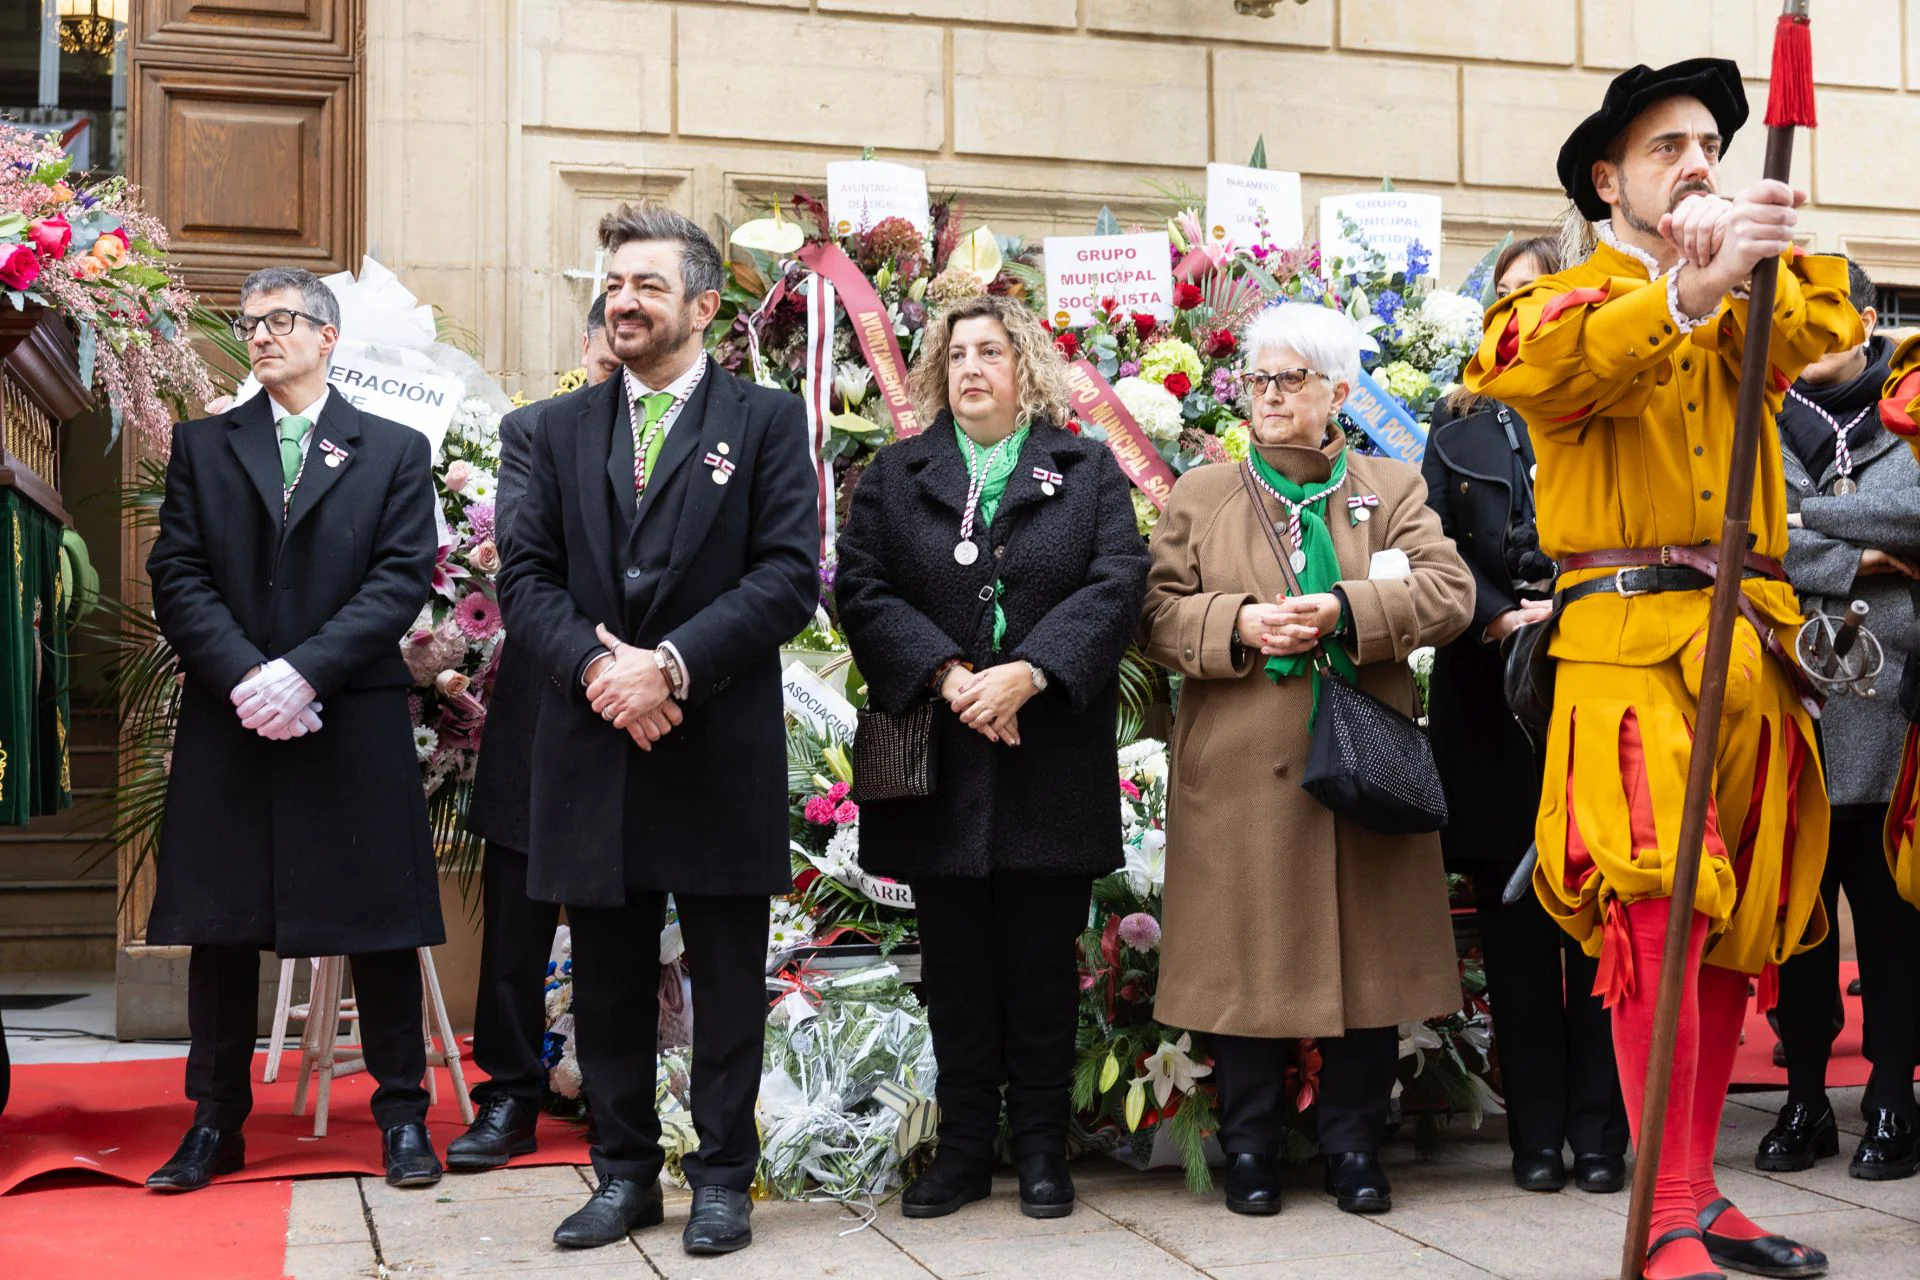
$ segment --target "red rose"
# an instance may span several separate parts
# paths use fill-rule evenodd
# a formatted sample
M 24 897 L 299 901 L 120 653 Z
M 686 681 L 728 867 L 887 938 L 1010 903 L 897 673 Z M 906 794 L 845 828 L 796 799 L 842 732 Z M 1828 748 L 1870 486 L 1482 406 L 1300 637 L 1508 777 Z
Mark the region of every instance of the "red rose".
M 1191 379 L 1185 373 L 1176 371 L 1165 378 L 1163 384 L 1164 388 L 1177 397 L 1184 398 L 1192 389 Z
M 1157 322 L 1154 316 L 1146 313 L 1134 313 L 1131 318 L 1137 335 L 1141 342 L 1146 342 L 1155 330 Z
M 29 226 L 28 234 L 36 250 L 43 258 L 56 259 L 64 254 L 72 241 L 71 227 L 63 217 L 57 215 L 36 221 Z
M 1174 296 L 1174 306 L 1180 310 L 1189 310 L 1200 305 L 1204 296 L 1200 288 L 1190 283 L 1183 283 L 1176 284 Z
M 1232 356 L 1237 349 L 1237 343 L 1231 331 L 1223 328 L 1214 332 L 1208 340 L 1206 351 L 1209 355 L 1223 359 Z
M 1063 332 L 1055 338 L 1055 344 L 1063 357 L 1068 360 L 1072 360 L 1076 358 L 1079 348 L 1077 336 L 1071 332 Z
M 41 271 L 40 261 L 33 249 L 24 244 L 9 247 L 0 252 L 0 284 L 11 290 L 23 290 L 31 286 L 37 279 Z
M 821 873 L 813 867 L 808 867 L 794 877 L 794 888 L 797 893 L 804 893 L 821 877 Z

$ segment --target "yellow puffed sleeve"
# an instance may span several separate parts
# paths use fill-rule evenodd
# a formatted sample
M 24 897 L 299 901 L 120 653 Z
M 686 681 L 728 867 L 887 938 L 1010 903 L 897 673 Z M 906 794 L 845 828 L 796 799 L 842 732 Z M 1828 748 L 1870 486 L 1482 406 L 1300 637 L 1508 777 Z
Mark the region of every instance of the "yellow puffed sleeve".
M 1920 333 L 1903 340 L 1891 359 L 1890 374 L 1884 388 L 1879 409 L 1881 420 L 1889 431 L 1905 439 L 1911 449 L 1920 457 Z
M 1866 341 L 1861 319 L 1850 300 L 1847 264 L 1845 258 L 1791 251 L 1781 258 L 1773 315 L 1773 325 L 1769 352 L 1776 388 L 1792 383 L 1808 365 L 1828 354 L 1856 347 Z M 1737 372 L 1742 361 L 1750 302 L 1737 296 L 1725 307 L 1715 324 L 1701 326 L 1693 335 L 1694 345 L 1717 352 Z

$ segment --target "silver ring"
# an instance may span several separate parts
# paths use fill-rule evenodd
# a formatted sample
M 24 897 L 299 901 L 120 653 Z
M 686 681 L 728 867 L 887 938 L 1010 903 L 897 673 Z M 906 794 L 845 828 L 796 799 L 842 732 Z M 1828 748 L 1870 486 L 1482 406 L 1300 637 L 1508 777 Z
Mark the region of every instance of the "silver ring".
M 603 719 L 610 721 L 614 719 L 614 712 L 611 708 L 602 713 Z

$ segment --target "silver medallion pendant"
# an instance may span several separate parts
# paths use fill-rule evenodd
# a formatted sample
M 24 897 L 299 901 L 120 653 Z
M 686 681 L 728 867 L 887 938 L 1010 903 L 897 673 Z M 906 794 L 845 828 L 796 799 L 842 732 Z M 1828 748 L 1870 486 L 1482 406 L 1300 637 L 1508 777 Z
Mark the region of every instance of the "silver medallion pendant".
M 325 465 L 330 468 L 337 468 L 342 465 L 340 455 L 329 453 L 325 459 Z
M 975 543 L 969 540 L 963 540 L 956 544 L 954 551 L 954 558 L 959 565 L 968 566 L 974 564 L 979 556 L 979 548 Z
M 1370 510 L 1364 506 L 1355 508 L 1353 513 L 1355 522 L 1367 522 L 1370 518 Z
M 1307 565 L 1307 556 L 1302 550 L 1294 550 L 1290 557 L 1290 564 L 1295 573 L 1303 572 Z
M 726 485 L 729 481 L 729 475 L 723 470 L 717 469 L 712 472 L 712 479 L 715 484 L 720 485 Z
M 1854 480 L 1849 477 L 1843 476 L 1836 480 L 1833 486 L 1832 493 L 1837 496 L 1851 495 L 1857 491 L 1858 487 Z
M 1056 492 L 1055 486 L 1050 482 L 1043 482 L 1040 487 L 1043 494 L 1049 497 L 1054 496 Z

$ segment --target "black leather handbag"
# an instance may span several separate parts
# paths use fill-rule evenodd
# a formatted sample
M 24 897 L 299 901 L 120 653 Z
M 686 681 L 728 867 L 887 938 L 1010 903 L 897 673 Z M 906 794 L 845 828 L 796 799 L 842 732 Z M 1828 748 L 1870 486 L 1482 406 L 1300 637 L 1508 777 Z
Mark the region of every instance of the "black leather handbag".
M 1503 690 L 1511 713 L 1537 750 L 1544 750 L 1553 706 L 1555 675 L 1554 659 L 1547 652 L 1563 606 L 1557 599 L 1552 612 L 1540 622 L 1516 628 L 1501 641 L 1503 664 Z
M 1319 706 L 1301 787 L 1332 812 L 1365 827 L 1388 834 L 1425 833 L 1441 830 L 1449 817 L 1445 796 L 1428 736 L 1415 721 L 1341 678 L 1322 648 L 1313 661 L 1320 680 Z M 1243 465 L 1240 473 L 1291 595 L 1305 595 L 1250 474 Z

